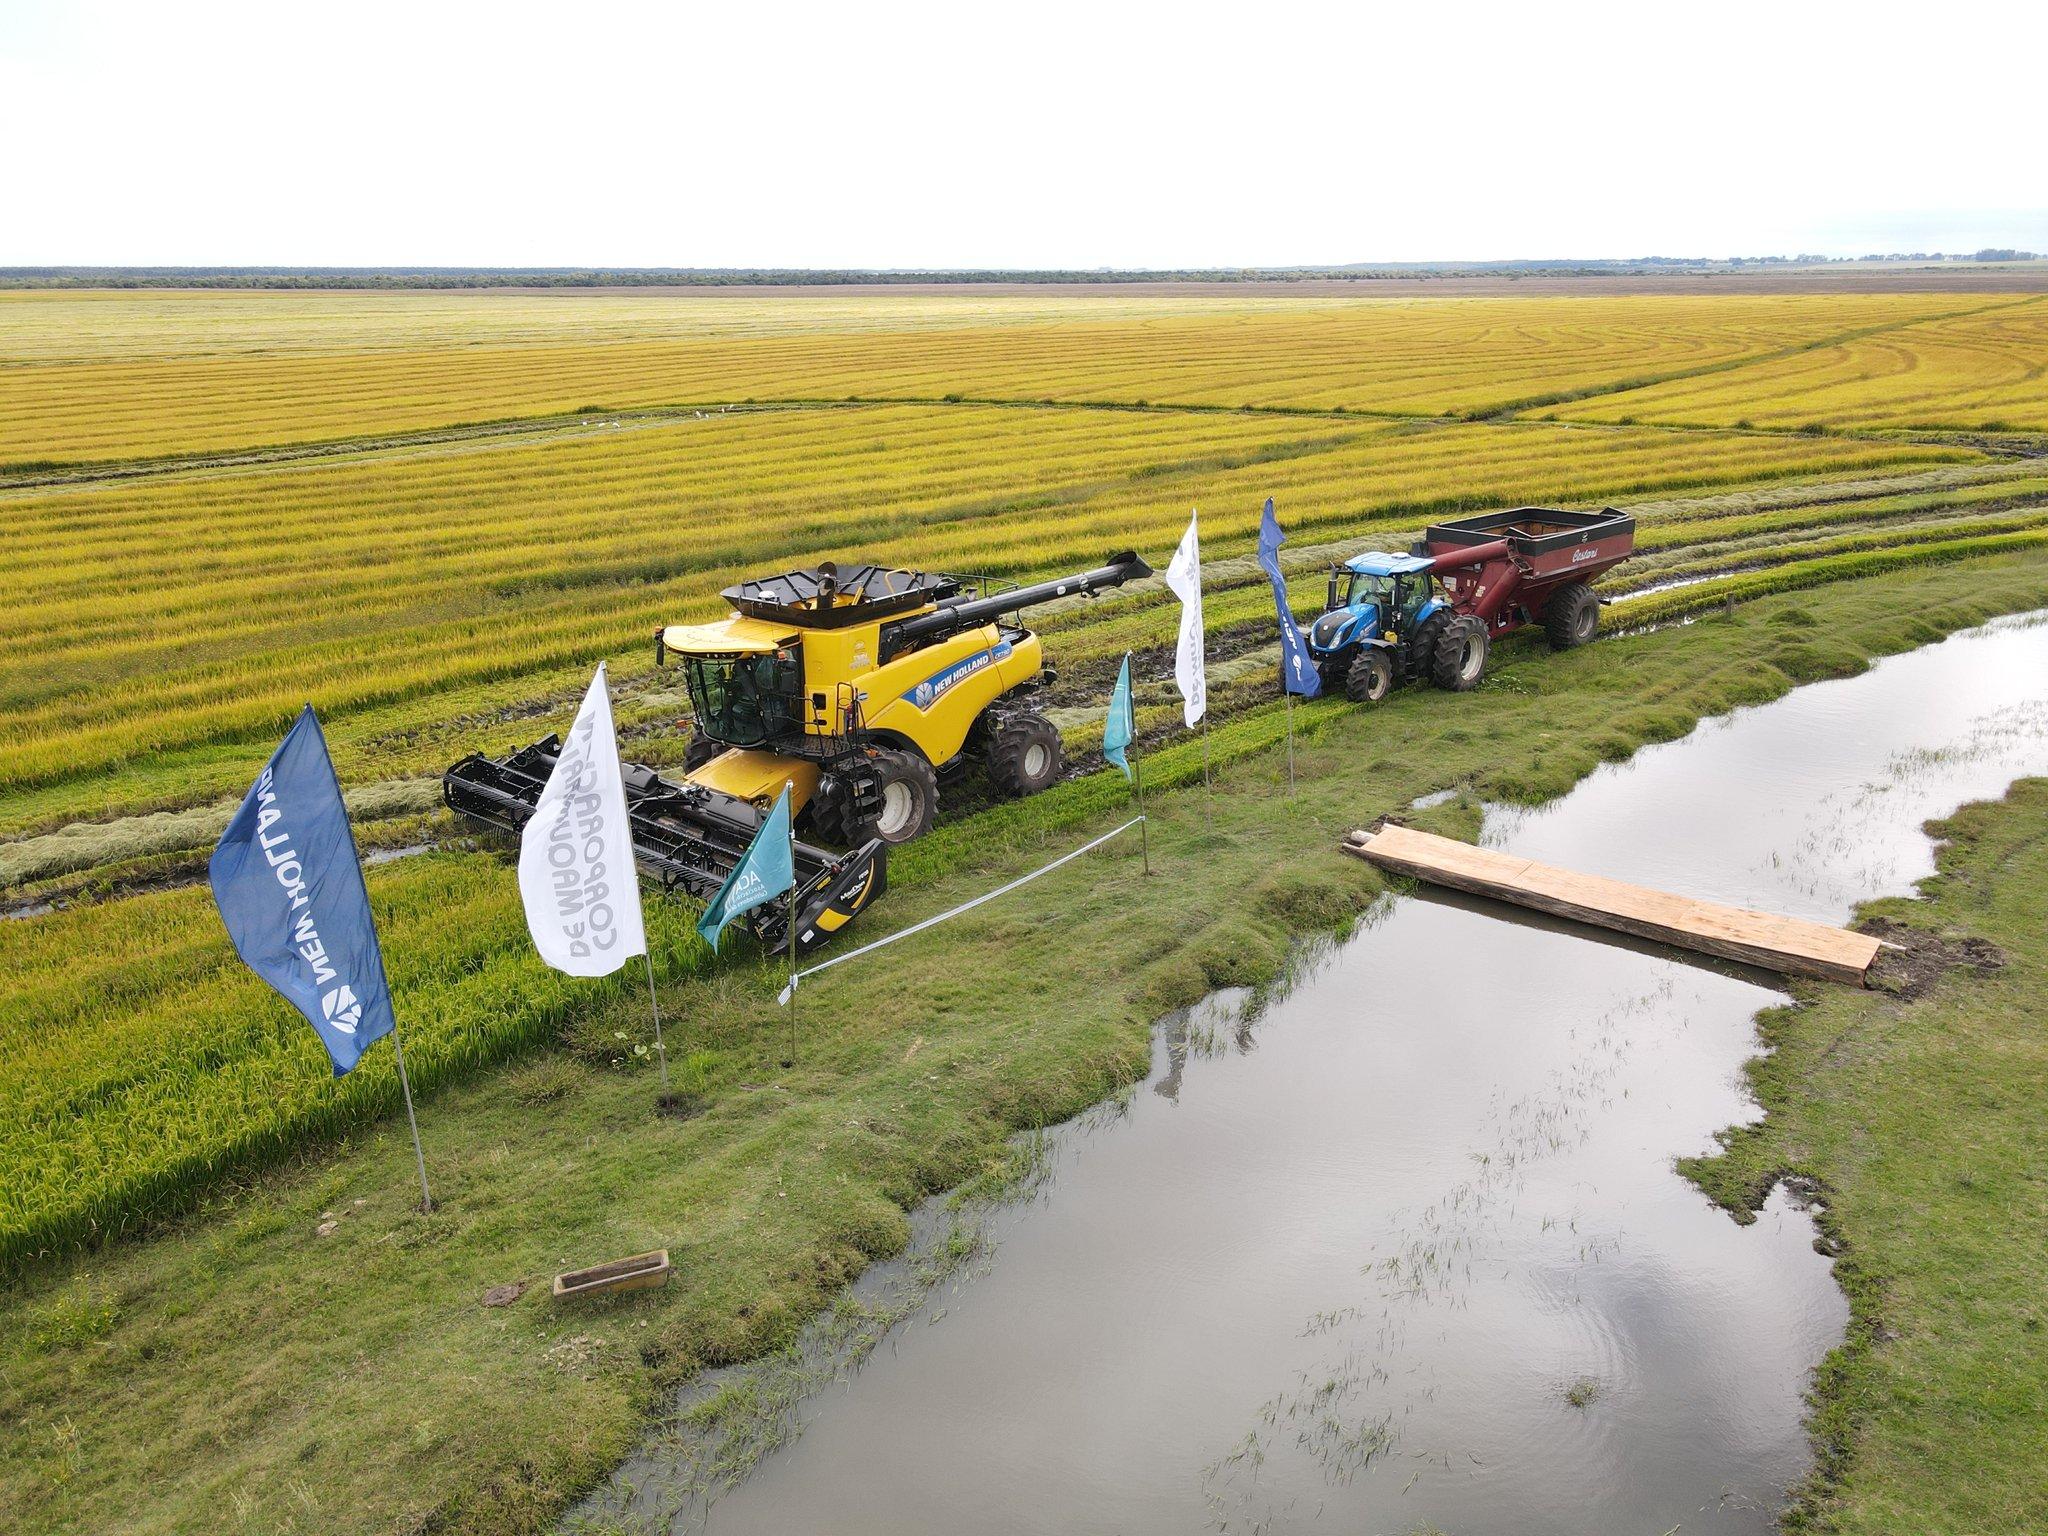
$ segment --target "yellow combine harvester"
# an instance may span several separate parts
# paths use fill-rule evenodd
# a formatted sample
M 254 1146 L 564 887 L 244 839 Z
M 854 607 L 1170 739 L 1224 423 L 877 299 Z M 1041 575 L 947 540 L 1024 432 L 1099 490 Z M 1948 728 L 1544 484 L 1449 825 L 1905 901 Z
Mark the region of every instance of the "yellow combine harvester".
M 625 770 L 637 854 L 667 887 L 708 899 L 731 871 L 785 784 L 805 835 L 848 852 L 797 843 L 796 944 L 806 948 L 840 928 L 884 889 L 886 847 L 922 835 L 937 815 L 941 778 L 978 761 L 999 793 L 1033 794 L 1056 782 L 1064 766 L 1059 732 L 1031 703 L 1031 693 L 1049 679 L 1039 637 L 1009 617 L 1034 604 L 1114 587 L 1152 572 L 1133 552 L 1098 569 L 1022 588 L 973 592 L 962 578 L 865 565 L 842 572 L 829 563 L 727 588 L 734 613 L 719 623 L 665 626 L 656 636 L 657 663 L 681 668 L 694 706 L 697 733 L 685 751 L 686 777 L 674 782 L 636 764 Z M 450 768 L 443 784 L 450 806 L 514 831 L 526 821 L 555 762 L 559 741 L 553 736 L 500 760 L 472 755 Z M 779 902 L 750 914 L 750 925 L 770 950 L 790 942 L 788 909 Z

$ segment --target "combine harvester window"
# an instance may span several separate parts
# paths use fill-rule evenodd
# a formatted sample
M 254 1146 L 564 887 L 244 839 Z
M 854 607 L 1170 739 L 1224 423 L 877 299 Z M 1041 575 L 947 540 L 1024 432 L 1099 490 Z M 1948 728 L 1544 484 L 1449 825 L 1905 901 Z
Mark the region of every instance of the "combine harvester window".
M 687 663 L 688 688 L 694 708 L 706 734 L 731 746 L 756 746 L 801 727 L 801 667 L 796 651 L 787 649 L 778 652 L 721 656 L 692 656 Z

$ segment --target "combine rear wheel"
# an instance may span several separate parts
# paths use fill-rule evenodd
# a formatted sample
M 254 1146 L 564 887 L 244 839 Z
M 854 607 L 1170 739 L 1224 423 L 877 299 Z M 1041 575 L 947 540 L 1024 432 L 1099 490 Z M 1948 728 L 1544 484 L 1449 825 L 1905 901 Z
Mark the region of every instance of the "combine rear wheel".
M 875 836 L 892 845 L 907 842 L 925 834 L 934 822 L 938 800 L 937 776 L 931 764 L 916 752 L 886 748 L 875 751 L 873 762 L 880 784 L 880 809 L 864 827 L 856 829 L 857 840 Z
M 1544 609 L 1544 626 L 1549 645 L 1554 651 L 1574 648 L 1590 642 L 1597 632 L 1599 603 L 1591 588 L 1583 582 L 1573 582 L 1552 595 Z
M 1452 618 L 1437 637 L 1432 660 L 1433 679 L 1438 686 L 1451 691 L 1468 691 L 1476 686 L 1484 672 L 1489 645 L 1485 622 L 1475 615 L 1465 614 Z
M 1345 681 L 1345 694 L 1351 701 L 1360 703 L 1381 701 L 1392 690 L 1394 679 L 1393 667 L 1385 651 L 1376 647 L 1369 647 L 1360 651 L 1349 668 Z
M 1032 710 L 1008 713 L 990 734 L 987 755 L 989 777 L 999 792 L 1016 799 L 1040 792 L 1057 781 L 1064 765 L 1060 733 L 1046 717 Z

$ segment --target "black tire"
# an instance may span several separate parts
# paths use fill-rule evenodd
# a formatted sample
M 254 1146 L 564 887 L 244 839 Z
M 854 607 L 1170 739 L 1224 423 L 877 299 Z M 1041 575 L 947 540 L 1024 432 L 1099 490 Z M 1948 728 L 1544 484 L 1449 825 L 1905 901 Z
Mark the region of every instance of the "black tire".
M 828 847 L 851 848 L 868 839 L 857 819 L 851 816 L 851 794 L 845 780 L 838 775 L 827 773 L 821 777 L 819 788 L 804 809 L 798 823 L 809 838 Z
M 990 732 L 987 753 L 987 765 L 990 781 L 999 792 L 1015 799 L 1039 793 L 1059 781 L 1064 765 L 1061 737 L 1056 727 L 1043 715 L 1033 711 L 1006 712 Z
M 1485 622 L 1474 615 L 1465 614 L 1452 618 L 1437 637 L 1432 659 L 1432 676 L 1436 685 L 1450 691 L 1468 691 L 1477 685 L 1483 675 L 1488 655 L 1489 641 Z
M 1369 703 L 1383 700 L 1394 686 L 1394 669 L 1387 653 L 1378 647 L 1368 647 L 1361 650 L 1350 666 L 1345 681 L 1345 695 L 1354 703 Z
M 1344 689 L 1353 656 L 1336 658 L 1317 663 L 1317 667 L 1323 694 L 1333 696 Z M 1282 671 L 1282 689 L 1285 693 L 1285 675 Z
M 1598 628 L 1599 602 L 1591 588 L 1583 582 L 1574 582 L 1553 594 L 1544 608 L 1544 629 L 1551 649 L 1559 651 L 1579 647 L 1594 639 Z
M 1400 657 L 1402 681 L 1413 683 L 1429 680 L 1433 674 L 1435 649 L 1443 631 L 1453 615 L 1441 609 L 1419 625 L 1403 646 Z
M 854 827 L 849 845 L 875 836 L 890 844 L 905 843 L 925 834 L 933 826 L 938 804 L 938 787 L 935 769 L 922 755 L 912 751 L 884 748 L 876 750 L 871 761 L 880 781 L 882 805 L 877 815 Z
M 694 736 L 685 746 L 683 760 L 685 773 L 692 773 L 729 749 L 724 744 L 701 736 Z

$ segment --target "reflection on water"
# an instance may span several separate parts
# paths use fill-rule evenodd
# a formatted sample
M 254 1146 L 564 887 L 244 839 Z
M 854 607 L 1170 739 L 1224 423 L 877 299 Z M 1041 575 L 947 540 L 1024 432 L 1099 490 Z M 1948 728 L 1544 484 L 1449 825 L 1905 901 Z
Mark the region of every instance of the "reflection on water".
M 682 1491 L 705 1481 L 671 1439 L 654 1443 L 579 1518 L 722 1532 L 1415 1531 L 1762 1533 L 1809 1458 L 1800 1424 L 1802 1387 L 1847 1316 L 1807 1215 L 1781 1192 L 1749 1228 L 1712 1209 L 1669 1165 L 1755 1111 L 1739 1087 L 1755 1011 L 1779 997 L 1766 978 L 1460 900 L 1383 902 L 1349 942 L 1319 949 L 1264 1003 L 1224 995 L 1161 1029 L 1148 1088 L 1044 1138 L 1044 1176 L 1029 1199 L 982 1215 L 976 1262 L 924 1295 L 914 1262 L 882 1267 L 863 1284 L 901 1297 L 842 1359 L 864 1366 L 792 1395 L 779 1448 L 715 1504 Z M 1490 816 L 1487 840 L 1546 860 L 1827 920 L 1932 868 L 1920 821 L 2048 766 L 2048 626 L 2007 622 L 1738 715 L 1599 774 L 1547 812 Z M 963 1246 L 932 1207 L 923 1217 L 926 1253 Z

